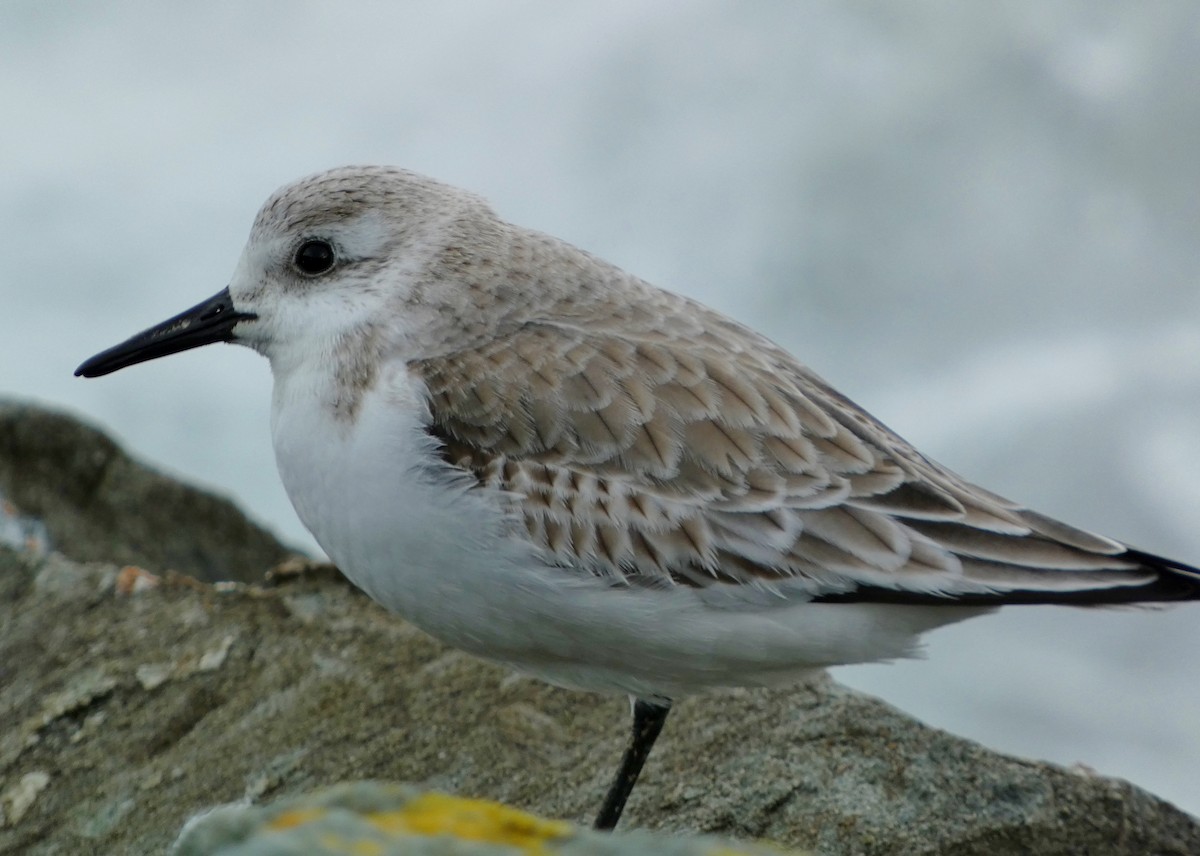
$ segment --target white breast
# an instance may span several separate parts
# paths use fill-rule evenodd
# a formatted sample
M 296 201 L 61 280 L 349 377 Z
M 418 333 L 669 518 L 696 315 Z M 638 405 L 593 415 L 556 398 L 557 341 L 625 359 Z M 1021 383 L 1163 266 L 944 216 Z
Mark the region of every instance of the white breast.
M 336 417 L 329 405 L 329 372 L 296 373 L 276 381 L 272 418 L 274 448 L 282 481 L 301 520 L 344 573 L 375 600 L 450 645 L 497 660 L 567 687 L 673 698 L 707 686 L 742 686 L 781 683 L 818 667 L 910 655 L 919 632 L 978 612 L 945 608 L 812 604 L 778 599 L 715 597 L 686 588 L 615 587 L 587 574 L 546 565 L 505 518 L 500 497 L 477 488 L 442 462 L 426 430 L 421 391 L 397 363 L 364 395 L 352 419 Z
M 346 575 L 376 601 L 451 643 L 469 648 L 472 634 L 492 609 L 479 593 L 480 557 L 490 553 L 513 554 L 516 544 L 504 536 L 504 519 L 499 507 L 467 492 L 467 478 L 454 479 L 437 458 L 435 445 L 423 429 L 423 405 L 401 366 L 395 366 L 363 397 L 352 418 L 334 416 L 322 377 L 289 377 L 276 383 L 272 414 L 272 431 L 277 463 L 284 486 L 302 522 Z

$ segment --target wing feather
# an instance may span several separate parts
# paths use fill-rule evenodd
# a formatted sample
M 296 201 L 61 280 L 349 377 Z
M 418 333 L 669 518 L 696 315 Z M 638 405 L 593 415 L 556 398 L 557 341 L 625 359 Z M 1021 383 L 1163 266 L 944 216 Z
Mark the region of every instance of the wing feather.
M 626 584 L 651 583 L 706 587 L 719 583 L 772 588 L 830 600 L 927 598 L 931 602 L 1069 600 L 1068 594 L 1148 587 L 1165 572 L 1190 576 L 1194 570 L 1131 551 L 1117 542 L 1060 523 L 971 484 L 931 461 L 768 340 L 701 306 L 667 293 L 648 291 L 642 296 L 656 306 L 625 308 L 607 328 L 555 322 L 552 312 L 482 346 L 409 364 L 427 390 L 432 433 L 441 440 L 446 461 L 473 474 L 480 485 L 501 491 L 529 538 L 556 564 Z

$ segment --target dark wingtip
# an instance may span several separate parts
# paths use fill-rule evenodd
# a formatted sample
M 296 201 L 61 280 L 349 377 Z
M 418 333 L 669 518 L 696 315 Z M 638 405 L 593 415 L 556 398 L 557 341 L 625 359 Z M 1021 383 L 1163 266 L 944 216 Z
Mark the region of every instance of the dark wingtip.
M 1130 548 L 1121 556 L 1137 562 L 1147 568 L 1159 572 L 1159 578 L 1152 585 L 1164 585 L 1170 590 L 1176 590 L 1182 595 L 1171 599 L 1179 600 L 1200 599 L 1200 568 L 1175 560 Z
M 829 603 L 885 603 L 909 605 L 995 607 L 1009 605 L 1111 606 L 1172 603 L 1200 600 L 1200 568 L 1135 549 L 1128 549 L 1118 557 L 1138 563 L 1143 569 L 1156 573 L 1152 579 L 1139 585 L 1125 585 L 1069 591 L 1047 591 L 1022 589 L 973 594 L 947 595 L 925 592 L 900 590 L 873 586 L 863 586 L 852 591 L 827 594 L 813 598 L 814 602 Z

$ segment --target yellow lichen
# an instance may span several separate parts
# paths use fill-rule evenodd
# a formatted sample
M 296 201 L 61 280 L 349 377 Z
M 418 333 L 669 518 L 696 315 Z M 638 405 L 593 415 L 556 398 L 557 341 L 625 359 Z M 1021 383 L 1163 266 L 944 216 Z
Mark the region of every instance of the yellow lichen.
M 290 829 L 319 819 L 328 814 L 324 808 L 304 808 L 285 811 L 277 816 L 267 824 L 267 829 L 278 830 Z
M 398 810 L 364 815 L 367 821 L 383 832 L 428 836 L 451 835 L 462 839 L 505 844 L 521 848 L 530 853 L 543 852 L 543 844 L 549 840 L 561 839 L 571 834 L 572 825 L 559 821 L 550 821 L 488 801 L 464 799 L 431 792 L 416 798 Z

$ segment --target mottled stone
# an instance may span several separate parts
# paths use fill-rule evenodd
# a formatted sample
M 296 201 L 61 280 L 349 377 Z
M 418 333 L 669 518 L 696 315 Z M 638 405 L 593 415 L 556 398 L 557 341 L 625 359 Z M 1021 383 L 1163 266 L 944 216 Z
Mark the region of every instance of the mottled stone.
M 0 493 L 25 519 L 44 526 L 50 547 L 77 561 L 101 561 L 124 565 L 138 565 L 154 571 L 176 570 L 210 582 L 221 579 L 254 580 L 293 553 L 262 528 L 250 521 L 231 501 L 167 477 L 130 457 L 104 433 L 70 416 L 23 403 L 0 401 Z

